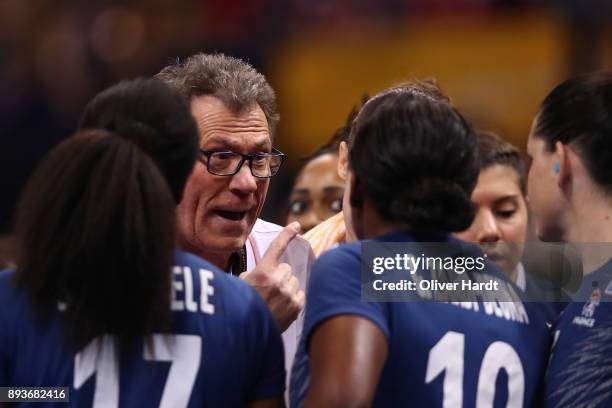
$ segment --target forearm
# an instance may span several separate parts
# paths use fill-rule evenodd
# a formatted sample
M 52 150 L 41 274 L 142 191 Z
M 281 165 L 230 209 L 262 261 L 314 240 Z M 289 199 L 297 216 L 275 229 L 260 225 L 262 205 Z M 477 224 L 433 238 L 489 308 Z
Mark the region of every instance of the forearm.
M 387 346 L 386 339 L 380 329 L 368 319 L 356 316 L 339 316 L 326 321 L 313 333 L 309 353 L 311 360 L 311 380 L 304 407 L 366 407 L 371 405 L 387 355 Z

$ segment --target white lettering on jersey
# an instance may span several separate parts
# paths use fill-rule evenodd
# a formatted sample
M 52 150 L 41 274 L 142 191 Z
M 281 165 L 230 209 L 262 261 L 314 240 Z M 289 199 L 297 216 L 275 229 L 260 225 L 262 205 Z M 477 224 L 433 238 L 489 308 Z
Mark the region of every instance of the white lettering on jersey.
M 200 310 L 204 313 L 208 314 L 213 315 L 215 311 L 213 304 L 209 303 L 209 296 L 214 295 L 214 287 L 211 283 L 214 277 L 214 275 L 211 271 L 203 269 L 198 270 L 200 274 L 201 288 L 201 295 L 200 302 L 201 306 Z
M 200 287 L 199 300 L 194 289 L 193 276 L 191 268 L 184 266 L 173 266 L 172 296 L 171 311 L 179 311 L 200 312 L 212 315 L 215 311 L 214 306 L 210 301 L 210 297 L 214 295 L 214 287 L 211 282 L 214 278 L 213 272 L 205 269 L 199 269 Z M 183 299 L 178 294 L 182 292 L 184 294 Z

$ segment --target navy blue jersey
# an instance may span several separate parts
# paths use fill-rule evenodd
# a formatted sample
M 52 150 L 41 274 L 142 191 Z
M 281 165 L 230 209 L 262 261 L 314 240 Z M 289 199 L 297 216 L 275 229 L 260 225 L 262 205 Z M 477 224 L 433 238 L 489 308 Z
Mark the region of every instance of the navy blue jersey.
M 569 304 L 561 315 L 554 329 L 555 341 L 546 378 L 546 405 L 552 407 L 612 407 L 612 261 L 609 261 L 606 265 L 585 277 L 581 287 L 573 299 L 582 299 Z
M 552 325 L 556 322 L 560 314 L 569 302 L 570 298 L 562 289 L 557 287 L 552 283 L 543 279 L 527 274 L 526 278 L 525 299 L 540 308 L 545 316 L 547 324 Z
M 243 281 L 228 275 L 196 256 L 177 250 L 173 269 L 172 330 L 165 334 L 153 334 L 149 348 L 142 338 L 120 350 L 120 359 L 115 358 L 116 342 L 112 336 L 100 336 L 78 351 L 67 345 L 60 311 L 44 323 L 34 319 L 33 312 L 25 293 L 15 290 L 11 281 L 12 272 L 0 273 L 0 386 L 23 387 L 61 386 L 70 388 L 70 406 L 105 407 L 228 407 L 242 406 L 253 400 L 282 397 L 285 385 L 284 353 L 280 333 L 270 312 L 256 291 Z
M 314 264 L 307 299 L 305 323 L 302 340 L 293 366 L 290 390 L 291 407 L 301 407 L 309 384 L 308 342 L 319 324 L 330 318 L 340 315 L 355 315 L 368 319 L 377 325 L 387 340 L 388 354 L 374 398 L 373 406 L 384 407 L 414 406 L 419 407 L 459 407 L 464 406 L 513 407 L 534 406 L 540 401 L 551 336 L 541 312 L 528 303 L 469 302 L 449 303 L 430 301 L 384 302 L 366 302 L 361 300 L 360 242 L 341 246 L 325 254 Z M 402 233 L 393 233 L 374 241 L 395 242 L 413 242 L 413 237 Z M 503 275 L 490 264 L 482 271 L 496 277 Z M 447 236 L 447 242 L 459 245 L 459 241 Z M 464 252 L 462 256 L 479 256 Z

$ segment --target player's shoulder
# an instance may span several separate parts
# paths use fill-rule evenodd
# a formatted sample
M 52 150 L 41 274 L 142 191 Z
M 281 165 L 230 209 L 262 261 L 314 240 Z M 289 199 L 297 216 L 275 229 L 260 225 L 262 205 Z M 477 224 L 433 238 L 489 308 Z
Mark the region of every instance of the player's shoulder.
M 16 270 L 12 268 L 0 271 L 0 332 L 5 332 L 0 334 L 5 334 L 9 333 L 24 322 L 28 320 L 30 314 L 29 299 L 25 290 L 17 288 L 14 281 Z
M 194 254 L 181 250 L 175 250 L 175 266 L 184 267 L 188 267 L 194 270 L 203 269 L 209 271 L 213 274 L 213 280 L 215 283 L 215 294 L 224 298 L 232 298 L 232 300 L 242 299 L 247 304 L 253 302 L 256 292 L 249 284 L 242 280 L 223 271 L 204 259 Z
M 585 276 L 582 282 L 581 287 L 577 295 L 573 299 L 582 300 L 590 299 L 589 298 L 595 288 L 599 289 L 601 293 L 601 296 L 609 300 L 612 298 L 612 259 L 605 264 L 593 272 Z
M 311 279 L 315 279 L 316 275 L 324 274 L 328 276 L 333 275 L 340 277 L 353 278 L 360 278 L 359 273 L 355 273 L 355 269 L 358 269 L 361 261 L 361 242 L 352 242 L 340 245 L 322 254 L 314 263 L 312 272 Z
M 361 254 L 361 241 L 357 241 L 353 242 L 341 244 L 334 248 L 324 253 L 317 261 L 319 263 L 332 262 L 339 259 L 344 260 L 360 260 Z
M 174 266 L 183 267 L 188 267 L 196 270 L 200 269 L 204 269 L 209 271 L 213 273 L 215 279 L 223 280 L 223 276 L 226 275 L 225 273 L 208 261 L 192 253 L 187 252 L 183 250 L 177 249 L 175 251 Z
M 4 269 L 0 270 L 0 284 L 5 285 L 6 285 L 11 278 L 15 272 L 15 268 L 6 268 L 8 269 Z
M 7 268 L 9 269 L 4 269 L 0 270 L 0 290 L 6 290 L 6 289 L 9 285 L 11 279 L 15 272 L 14 268 Z
M 250 238 L 254 240 L 258 247 L 267 249 L 270 244 L 282 230 L 282 226 L 269 222 L 263 220 L 258 218 L 255 223 L 250 234 Z M 286 252 L 289 256 L 294 255 L 308 255 L 311 251 L 310 245 L 306 239 L 298 235 L 288 245 Z
M 15 288 L 13 281 L 15 273 L 15 268 L 10 268 L 8 269 L 0 270 L 0 305 L 6 302 L 6 305 L 4 306 L 0 306 L 0 308 L 5 308 L 5 306 L 14 303 L 14 298 L 20 295 L 20 291 Z
M 3 303 L 7 302 L 7 301 L 12 292 L 11 287 L 11 278 L 14 273 L 14 271 L 10 269 L 6 269 L 4 270 L 0 270 L 0 315 L 4 309 L 8 306 Z

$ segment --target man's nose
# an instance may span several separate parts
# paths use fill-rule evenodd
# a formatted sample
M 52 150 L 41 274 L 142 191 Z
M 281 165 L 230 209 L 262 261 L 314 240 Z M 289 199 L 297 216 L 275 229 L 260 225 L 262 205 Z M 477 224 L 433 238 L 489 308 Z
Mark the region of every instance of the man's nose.
M 233 192 L 245 194 L 246 193 L 251 193 L 257 191 L 257 178 L 254 177 L 251 172 L 248 161 L 245 161 L 239 170 L 235 175 L 231 176 L 231 179 L 229 187 Z

